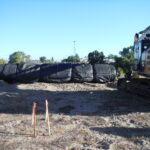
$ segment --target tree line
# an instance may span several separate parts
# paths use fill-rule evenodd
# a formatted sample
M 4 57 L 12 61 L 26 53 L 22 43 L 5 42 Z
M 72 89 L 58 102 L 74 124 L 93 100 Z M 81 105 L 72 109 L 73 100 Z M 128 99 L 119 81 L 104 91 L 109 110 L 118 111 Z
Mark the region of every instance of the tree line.
M 105 56 L 103 52 L 96 50 L 93 51 L 89 53 L 87 57 L 88 59 L 87 61 L 92 64 L 101 63 L 109 63 L 107 62 L 106 62 L 106 58 L 109 60 L 115 60 L 112 62 L 108 62 L 113 65 L 114 65 L 119 72 L 123 73 L 127 73 L 132 71 L 134 64 L 134 50 L 133 52 L 134 47 L 132 46 L 128 46 L 130 47 L 123 48 L 122 51 L 119 52 L 120 56 L 114 55 L 112 54 L 108 55 L 108 57 Z M 9 56 L 9 60 L 8 63 L 15 63 L 28 62 L 32 62 L 31 57 L 30 55 L 26 55 L 24 52 L 20 51 L 17 51 L 13 53 Z M 80 63 L 81 61 L 81 60 L 78 54 L 73 55 L 69 56 L 61 61 L 61 62 L 65 62 Z M 55 63 L 55 61 L 53 57 L 52 57 L 49 59 L 48 60 L 45 56 L 41 56 L 38 61 L 41 63 Z M 4 64 L 5 62 L 5 60 L 1 58 L 0 60 L 0 64 Z

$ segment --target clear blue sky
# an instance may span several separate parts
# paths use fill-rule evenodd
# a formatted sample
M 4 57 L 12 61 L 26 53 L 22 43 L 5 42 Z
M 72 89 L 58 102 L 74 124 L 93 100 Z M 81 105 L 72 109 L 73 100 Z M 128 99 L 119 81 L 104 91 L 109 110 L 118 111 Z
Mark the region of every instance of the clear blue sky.
M 33 59 L 37 59 L 41 56 L 45 56 L 50 59 L 53 56 L 55 60 L 60 60 L 68 56 L 73 54 L 73 41 L 76 40 L 76 45 L 77 53 L 82 57 L 87 56 L 90 51 L 96 50 L 103 51 L 105 55 L 112 54 L 117 54 L 124 47 L 129 46 L 133 44 L 134 34 L 145 28 L 150 25 L 150 0 L 0 0 L 0 57 L 7 59 L 11 53 L 18 50 L 23 51 L 27 54 L 31 55 Z

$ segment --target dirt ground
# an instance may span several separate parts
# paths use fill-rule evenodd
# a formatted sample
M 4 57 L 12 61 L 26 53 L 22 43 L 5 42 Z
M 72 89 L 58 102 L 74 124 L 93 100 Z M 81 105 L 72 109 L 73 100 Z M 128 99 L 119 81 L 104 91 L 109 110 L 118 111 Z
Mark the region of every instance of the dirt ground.
M 0 150 L 99 150 L 150 150 L 150 102 L 146 99 L 122 92 L 117 90 L 115 83 L 103 84 L 85 83 L 81 84 L 73 83 L 60 84 L 48 83 L 18 84 L 14 84 L 10 85 L 0 81 Z M 33 101 L 37 101 L 37 136 L 33 138 L 33 127 L 31 124 L 31 112 L 32 108 L 31 105 Z M 49 102 L 51 136 L 48 136 L 48 126 L 45 120 L 45 100 L 46 98 Z

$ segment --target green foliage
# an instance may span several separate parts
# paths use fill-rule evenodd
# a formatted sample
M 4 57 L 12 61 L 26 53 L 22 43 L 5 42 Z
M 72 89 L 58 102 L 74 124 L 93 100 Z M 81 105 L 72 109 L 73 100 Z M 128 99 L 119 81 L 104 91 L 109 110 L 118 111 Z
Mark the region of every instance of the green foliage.
M 51 59 L 47 59 L 46 62 L 47 63 L 51 64 L 54 63 L 54 58 L 52 57 Z
M 27 62 L 31 62 L 31 56 L 30 55 L 26 55 L 25 58 L 26 63 Z
M 120 74 L 121 75 L 125 73 L 123 69 L 119 67 L 118 66 L 117 70 Z
M 118 56 L 117 55 L 109 54 L 108 57 L 110 59 L 114 59 Z
M 41 63 L 46 63 L 47 59 L 45 56 L 43 56 L 39 58 Z
M 25 53 L 21 51 L 16 51 L 18 52 L 15 52 L 9 56 L 9 63 L 15 63 L 26 62 L 30 61 L 30 55 L 26 55 Z
M 49 64 L 54 63 L 54 58 L 52 57 L 51 59 L 47 59 L 45 56 L 41 56 L 43 57 L 40 57 L 40 62 L 43 63 L 48 63 Z
M 5 62 L 5 60 L 1 58 L 0 60 L 0 64 L 4 64 Z
M 129 46 L 131 47 L 123 48 L 123 50 L 118 53 L 123 57 L 126 57 L 131 58 L 133 54 L 134 47 L 133 46 Z
M 74 55 L 75 56 L 71 55 L 73 56 L 68 56 L 68 58 L 62 60 L 62 62 L 71 62 L 75 63 L 76 62 L 80 62 L 80 59 L 78 54 Z
M 133 46 L 129 46 L 131 47 L 123 48 L 123 50 L 119 52 L 121 56 L 122 57 L 118 57 L 118 56 L 113 59 L 115 59 L 115 63 L 114 64 L 117 70 L 120 68 L 122 68 L 123 72 L 126 73 L 131 73 L 132 70 L 134 65 L 134 57 Z
M 123 66 L 123 61 L 122 57 L 118 57 L 118 56 L 113 59 L 115 59 L 115 63 L 114 64 L 116 68 L 116 69 L 124 67 Z
M 98 63 L 104 63 L 104 59 L 105 57 L 103 53 L 104 52 L 100 52 L 96 50 L 94 51 L 89 53 L 88 55 L 88 59 L 89 63 L 93 64 Z

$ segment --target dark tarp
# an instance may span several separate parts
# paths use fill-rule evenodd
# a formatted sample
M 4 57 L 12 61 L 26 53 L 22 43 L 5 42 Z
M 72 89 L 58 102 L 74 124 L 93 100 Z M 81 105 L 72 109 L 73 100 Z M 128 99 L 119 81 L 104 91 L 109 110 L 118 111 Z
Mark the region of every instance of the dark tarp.
M 39 81 L 40 75 L 40 65 L 36 64 L 26 63 L 21 63 L 18 65 L 17 72 L 17 82 L 26 83 L 31 83 Z
M 0 64 L 0 80 L 1 80 L 5 79 L 3 77 L 3 72 L 5 64 Z
M 58 83 L 69 82 L 71 79 L 72 65 L 68 63 L 65 64 L 63 63 L 59 64 L 45 64 L 41 65 L 40 77 L 40 81 L 45 82 L 56 82 Z
M 114 66 L 106 64 L 94 64 L 93 67 L 94 78 L 94 82 L 104 83 L 112 81 L 114 81 L 116 77 L 116 70 Z
M 75 82 L 89 82 L 93 81 L 93 69 L 91 64 L 74 64 L 72 67 L 72 81 Z
M 11 64 L 9 63 L 5 65 L 3 71 L 2 75 L 3 73 L 3 79 L 7 82 L 15 82 L 16 78 L 17 70 L 17 64 Z
M 54 82 L 59 83 L 68 82 L 72 80 L 74 82 L 90 82 L 94 81 L 95 82 L 104 83 L 109 82 L 115 80 L 116 75 L 116 71 L 114 66 L 106 64 L 94 64 L 93 66 L 90 64 L 73 64 L 73 65 L 69 63 L 51 64 L 41 64 L 43 65 L 37 64 L 25 63 L 21 63 L 19 64 L 10 64 L 0 65 L 0 79 L 8 82 L 12 82 L 29 83 L 40 81 L 45 82 Z

